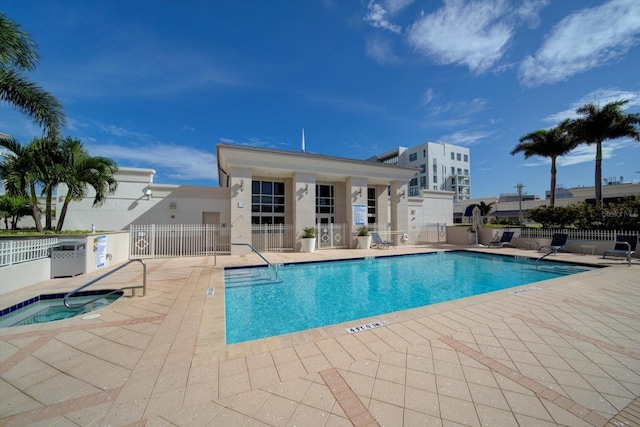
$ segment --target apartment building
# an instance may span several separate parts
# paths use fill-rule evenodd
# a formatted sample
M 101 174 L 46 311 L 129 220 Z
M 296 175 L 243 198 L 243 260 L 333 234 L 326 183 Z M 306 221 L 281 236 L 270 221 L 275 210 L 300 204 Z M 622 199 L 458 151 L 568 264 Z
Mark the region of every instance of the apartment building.
M 410 148 L 398 147 L 378 155 L 371 159 L 386 164 L 396 164 L 400 166 L 418 167 L 419 169 L 411 179 L 408 186 L 409 196 L 418 196 L 421 190 L 444 191 L 454 192 L 454 203 L 458 205 L 461 201 L 470 199 L 471 194 L 470 165 L 470 148 L 444 143 L 434 142 L 427 142 Z

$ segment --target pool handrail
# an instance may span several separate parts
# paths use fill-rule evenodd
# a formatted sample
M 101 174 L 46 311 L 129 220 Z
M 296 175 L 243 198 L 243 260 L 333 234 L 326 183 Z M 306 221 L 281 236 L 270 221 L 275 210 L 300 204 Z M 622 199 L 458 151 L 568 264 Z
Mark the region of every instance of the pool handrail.
M 146 296 L 146 265 L 142 259 L 131 259 L 125 263 L 102 275 L 71 291 L 65 294 L 63 302 L 66 307 L 72 309 L 79 308 L 105 297 L 124 290 L 131 289 L 132 291 L 132 296 L 135 296 L 135 289 L 142 288 L 143 291 L 142 296 Z M 140 262 L 143 267 L 143 285 L 122 287 L 107 293 L 101 294 L 94 299 L 80 304 L 73 305 L 69 303 L 68 299 L 74 294 L 80 291 L 110 275 L 126 267 L 133 262 Z
M 537 268 L 539 260 L 540 261 L 551 254 L 555 254 L 557 253 L 561 250 L 574 243 L 586 242 L 589 240 L 572 240 L 567 242 L 563 245 L 559 247 L 555 248 L 554 248 L 542 256 L 537 259 L 535 263 Z
M 230 243 L 233 245 L 243 246 L 247 246 L 263 260 L 267 263 L 269 267 L 273 268 L 273 269 L 275 273 L 275 280 L 278 280 L 278 271 L 276 267 L 270 262 L 254 247 L 251 244 L 247 243 Z

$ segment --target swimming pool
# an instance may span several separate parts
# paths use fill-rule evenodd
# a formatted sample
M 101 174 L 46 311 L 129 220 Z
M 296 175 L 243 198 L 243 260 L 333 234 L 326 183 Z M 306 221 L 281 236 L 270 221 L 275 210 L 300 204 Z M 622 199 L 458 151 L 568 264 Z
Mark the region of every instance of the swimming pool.
M 122 296 L 124 292 L 120 291 L 107 295 L 111 290 L 99 290 L 97 291 L 88 291 L 76 293 L 69 301 L 72 305 L 76 305 L 88 302 L 101 295 L 106 295 L 106 296 L 95 301 L 78 308 L 69 308 L 65 306 L 63 301 L 65 294 L 61 293 L 57 294 L 46 294 L 37 296 L 10 307 L 0 310 L 0 328 L 33 324 L 44 323 L 68 318 L 91 312 L 110 304 Z
M 437 303 L 545 280 L 593 269 L 589 267 L 553 262 L 541 262 L 537 268 L 533 261 L 528 259 L 461 251 L 355 260 L 283 265 L 278 270 L 279 282 L 244 286 L 230 284 L 232 276 L 238 276 L 237 269 L 225 269 L 226 339 L 228 344 L 236 343 L 324 326 Z

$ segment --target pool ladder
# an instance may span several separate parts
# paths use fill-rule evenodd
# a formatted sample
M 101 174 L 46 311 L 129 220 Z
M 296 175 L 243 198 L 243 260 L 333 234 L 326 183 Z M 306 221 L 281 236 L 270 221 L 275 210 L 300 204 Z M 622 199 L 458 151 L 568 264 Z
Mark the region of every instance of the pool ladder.
M 586 242 L 586 240 L 572 240 L 565 243 L 565 244 L 561 246 L 551 250 L 547 253 L 543 255 L 536 260 L 536 269 L 538 265 L 538 262 L 550 255 L 555 254 L 556 254 L 561 250 L 574 243 L 579 243 Z
M 135 289 L 142 288 L 143 291 L 142 296 L 146 296 L 146 264 L 140 259 L 132 259 L 127 262 L 100 276 L 73 290 L 65 295 L 63 302 L 66 307 L 72 309 L 80 308 L 86 305 L 94 302 L 100 299 L 121 291 L 131 289 L 132 291 L 132 296 L 135 296 Z M 143 285 L 123 287 L 104 294 L 101 294 L 94 299 L 80 304 L 72 304 L 68 301 L 71 296 L 116 272 L 128 266 L 134 262 L 140 262 L 143 267 Z
M 267 263 L 269 267 L 273 269 L 275 273 L 275 279 L 277 282 L 278 278 L 278 271 L 275 265 L 274 265 L 270 262 L 255 248 L 250 244 L 248 243 L 230 243 L 233 245 L 243 246 L 247 246 L 263 260 Z

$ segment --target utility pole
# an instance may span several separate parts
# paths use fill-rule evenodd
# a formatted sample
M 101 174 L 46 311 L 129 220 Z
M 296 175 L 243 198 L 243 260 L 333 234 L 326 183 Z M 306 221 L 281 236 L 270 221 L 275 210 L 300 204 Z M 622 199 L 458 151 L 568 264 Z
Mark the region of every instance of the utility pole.
M 520 235 L 522 235 L 523 222 L 522 213 L 522 189 L 524 186 L 522 183 L 518 182 L 516 186 L 518 192 L 519 206 L 519 219 L 520 231 Z

